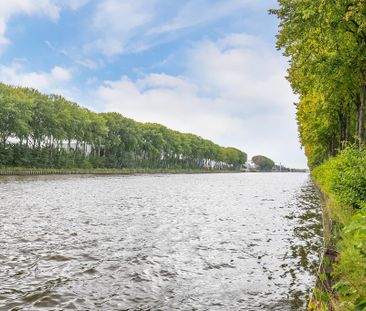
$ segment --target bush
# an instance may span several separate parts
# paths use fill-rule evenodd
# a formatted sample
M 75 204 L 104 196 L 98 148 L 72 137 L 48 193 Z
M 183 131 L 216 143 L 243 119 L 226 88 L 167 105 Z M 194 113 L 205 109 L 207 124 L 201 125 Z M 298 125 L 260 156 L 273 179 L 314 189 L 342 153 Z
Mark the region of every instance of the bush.
M 338 204 L 342 204 L 354 207 L 355 208 L 360 208 L 366 203 L 366 149 L 360 150 L 349 147 L 341 152 L 338 156 L 330 159 L 320 166 L 313 170 L 313 175 L 317 181 L 322 187 Z
M 346 210 L 352 209 L 353 217 L 338 217 L 337 220 L 341 222 L 342 228 L 340 235 L 340 240 L 337 246 L 338 254 L 338 260 L 334 267 L 334 275 L 337 282 L 334 287 L 340 300 L 339 305 L 341 310 L 366 310 L 366 149 L 360 150 L 350 147 L 341 152 L 338 156 L 330 159 L 320 166 L 313 170 L 313 176 L 321 187 L 335 204 L 330 208 L 341 210 L 346 214 Z M 335 213 L 330 214 L 340 214 L 339 212 Z

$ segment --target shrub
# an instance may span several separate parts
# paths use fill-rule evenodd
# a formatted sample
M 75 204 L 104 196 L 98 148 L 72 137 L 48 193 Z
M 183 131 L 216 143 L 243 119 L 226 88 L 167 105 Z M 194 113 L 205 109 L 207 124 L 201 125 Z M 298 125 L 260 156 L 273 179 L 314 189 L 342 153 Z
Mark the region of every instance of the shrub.
M 320 166 L 313 170 L 313 176 L 321 187 L 335 204 L 330 208 L 342 210 L 345 215 L 347 210 L 352 209 L 352 217 L 337 217 L 343 227 L 340 234 L 340 240 L 337 246 L 338 253 L 338 261 L 334 266 L 334 276 L 338 281 L 333 287 L 336 291 L 340 301 L 339 305 L 341 310 L 366 310 L 366 149 L 360 150 L 349 147 L 343 151 L 336 157 L 330 159 Z M 343 212 L 332 213 L 331 209 L 331 215 L 339 214 Z
M 334 200 L 339 204 L 343 204 L 356 208 L 360 208 L 366 203 L 366 149 L 360 150 L 349 147 L 341 152 L 338 156 L 330 159 L 320 166 L 313 170 L 313 175 L 317 181 L 330 196 Z

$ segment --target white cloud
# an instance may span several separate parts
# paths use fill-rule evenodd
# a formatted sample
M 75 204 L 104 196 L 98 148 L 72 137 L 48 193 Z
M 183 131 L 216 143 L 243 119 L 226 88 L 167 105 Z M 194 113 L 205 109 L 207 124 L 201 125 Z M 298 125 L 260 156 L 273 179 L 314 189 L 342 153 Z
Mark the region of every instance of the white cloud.
M 126 0 L 122 1 L 116 0 L 101 0 L 97 7 L 96 13 L 93 19 L 93 26 L 100 34 L 100 38 L 86 45 L 86 49 L 89 51 L 93 51 L 97 50 L 108 56 L 124 53 L 129 40 L 139 28 L 146 25 L 153 19 L 154 13 L 154 7 L 155 1 L 151 1 L 147 2 L 142 0 Z
M 107 81 L 97 89 L 97 97 L 104 105 L 105 111 L 117 111 L 127 116 L 143 122 L 156 122 L 184 132 L 192 132 L 224 145 L 232 145 L 254 154 L 265 154 L 280 162 L 295 166 L 305 166 L 306 161 L 298 145 L 293 103 L 296 99 L 284 77 L 286 66 L 280 54 L 263 43 L 258 38 L 242 34 L 233 34 L 215 42 L 205 40 L 195 45 L 187 52 L 185 62 L 185 72 L 180 76 L 173 76 L 162 73 L 147 74 L 136 80 L 124 77 L 116 81 Z
M 59 18 L 60 12 L 62 9 L 66 9 L 77 10 L 88 3 L 91 0 L 0 0 L 0 51 L 4 49 L 4 47 L 10 44 L 10 40 L 6 37 L 7 25 L 11 18 L 17 15 L 29 15 L 27 16 L 35 15 L 44 16 L 56 22 Z
M 45 15 L 56 21 L 59 16 L 59 9 L 52 0 L 13 0 L 11 1 L 0 1 L 0 7 L 1 17 L 6 19 L 16 14 L 28 14 L 26 15 L 39 14 Z
M 264 1 L 252 0 L 228 0 L 224 1 L 212 0 L 192 0 L 184 2 L 186 3 L 176 16 L 169 22 L 153 28 L 149 33 L 159 33 L 170 32 L 203 24 L 225 17 L 229 16 L 241 10 L 247 10 L 250 8 L 261 6 L 259 7 L 263 8 L 265 1 L 268 6 L 268 0 Z
M 178 30 L 196 27 L 230 16 L 238 12 L 249 10 L 258 9 L 265 10 L 274 5 L 275 0 L 257 1 L 259 0 L 189 0 L 181 3 L 167 4 L 167 2 L 162 0 L 152 0 L 148 1 L 138 0 L 101 0 L 97 5 L 92 25 L 96 31 L 96 38 L 84 46 L 87 53 L 94 53 L 97 51 L 109 57 L 122 54 L 140 52 L 148 49 L 158 44 L 176 39 L 180 35 Z M 170 36 L 173 31 L 174 36 Z
M 7 23 L 13 16 L 22 14 L 29 15 L 42 15 L 46 16 L 52 20 L 57 20 L 59 16 L 59 7 L 51 0 L 12 0 L 10 1 L 6 0 L 2 0 L 0 3 L 0 50 L 11 42 L 6 37 Z
M 91 59 L 86 58 L 82 59 L 75 58 L 74 61 L 77 64 L 89 69 L 96 69 L 102 66 L 104 64 L 100 61 L 98 62 Z
M 69 59 L 76 64 L 89 69 L 92 70 L 100 68 L 104 66 L 104 62 L 100 59 L 98 60 L 94 60 L 89 58 L 83 57 L 80 56 L 80 51 L 74 48 L 66 49 L 58 48 L 49 41 L 48 40 L 44 42 L 48 47 L 48 48 L 57 53 Z
M 49 71 L 27 71 L 21 63 L 14 63 L 8 66 L 0 65 L 0 81 L 7 84 L 17 86 L 34 88 L 46 94 L 56 94 L 61 95 L 69 100 L 82 104 L 87 107 L 88 102 L 85 98 L 85 90 L 83 93 L 75 83 L 72 70 L 59 66 L 55 66 Z
M 58 81 L 66 81 L 70 80 L 72 76 L 70 71 L 67 69 L 57 66 L 53 68 L 51 72 L 51 77 Z
M 210 111 L 211 100 L 198 97 L 194 90 L 195 86 L 181 78 L 173 77 L 162 74 L 155 74 L 136 81 L 132 81 L 125 76 L 118 81 L 107 81 L 103 86 L 99 87 L 97 92 L 99 97 L 105 104 L 104 108 L 108 111 L 117 111 L 121 112 L 125 115 L 143 122 L 155 122 L 164 124 L 172 128 L 178 129 L 185 132 L 194 132 L 207 137 L 219 136 L 224 134 L 228 130 L 235 128 L 232 118 L 225 116 L 214 110 Z M 224 126 L 214 126 L 220 123 Z
M 9 66 L 0 65 L 0 81 L 9 84 L 19 86 L 30 87 L 35 88 L 48 93 L 57 93 L 64 84 L 72 79 L 72 75 L 70 70 L 59 66 L 55 66 L 50 72 L 28 72 L 24 71 L 22 65 L 16 63 Z
M 196 92 L 198 89 L 196 85 L 194 85 L 189 81 L 184 79 L 184 77 L 177 77 L 168 75 L 163 73 L 161 74 L 151 74 L 138 81 L 138 85 L 139 89 L 149 90 L 159 88 L 167 90 L 178 90 L 189 93 Z
M 286 65 L 282 58 L 274 51 L 272 47 L 266 45 L 257 38 L 244 34 L 232 34 L 216 42 L 208 41 L 201 42 L 195 45 L 187 55 L 186 75 L 197 84 L 201 84 L 206 91 L 210 94 L 228 99 L 227 105 L 234 105 L 236 108 L 236 112 L 253 112 L 257 111 L 262 113 L 261 107 L 270 112 L 282 109 L 290 101 L 295 99 L 290 91 L 288 83 L 284 78 Z
M 244 33 L 232 33 L 223 38 L 219 40 L 216 44 L 219 48 L 225 50 L 225 49 L 238 48 L 249 48 L 253 47 L 262 46 L 263 44 L 257 37 Z
M 3 47 L 9 44 L 10 43 L 8 39 L 5 37 L 6 27 L 6 20 L 0 16 L 0 52 L 2 48 Z
M 86 4 L 90 2 L 90 0 L 56 0 L 58 5 L 58 6 L 68 8 L 75 11 L 86 5 Z
M 98 5 L 97 13 L 94 19 L 94 25 L 99 28 L 106 28 L 107 31 L 119 31 L 123 33 L 146 23 L 151 19 L 151 15 L 148 11 L 149 5 L 147 5 L 145 1 L 137 0 L 131 1 L 133 0 L 118 1 L 120 0 L 102 0 Z

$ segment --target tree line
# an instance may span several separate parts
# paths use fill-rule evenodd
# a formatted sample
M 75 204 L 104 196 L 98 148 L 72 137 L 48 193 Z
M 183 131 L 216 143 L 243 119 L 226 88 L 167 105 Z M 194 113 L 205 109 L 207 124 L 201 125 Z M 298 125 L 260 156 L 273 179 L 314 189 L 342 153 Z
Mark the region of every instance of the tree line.
M 186 134 L 171 130 L 162 125 L 150 123 L 140 123 L 114 112 L 108 113 L 96 113 L 67 100 L 61 96 L 43 94 L 35 89 L 11 86 L 4 84 L 0 84 L 0 167 L 95 168 L 171 168 L 194 169 L 199 168 L 222 169 L 239 169 L 247 160 L 247 154 L 235 148 L 222 147 L 210 141 L 192 134 Z
M 342 149 L 351 144 L 361 147 L 365 142 L 366 71 L 366 2 L 362 0 L 278 0 L 279 8 L 270 11 L 278 16 L 280 20 L 277 47 L 284 50 L 284 55 L 289 58 L 290 66 L 288 73 L 288 79 L 291 83 L 293 90 L 299 95 L 300 101 L 296 104 L 300 138 L 308 158 L 310 167 L 314 167 L 320 164 L 326 159 L 337 154 Z
M 366 172 L 365 123 L 366 95 L 366 0 L 278 0 L 279 8 L 271 11 L 280 18 L 280 27 L 278 35 L 278 48 L 283 49 L 290 62 L 288 77 L 293 89 L 299 96 L 299 101 L 296 105 L 300 138 L 305 150 L 314 179 L 327 196 L 327 206 L 325 216 L 326 231 L 330 232 L 325 240 L 327 249 L 333 250 L 333 255 L 324 253 L 323 270 L 320 274 L 314 294 L 308 306 L 308 310 L 365 310 L 366 306 Z

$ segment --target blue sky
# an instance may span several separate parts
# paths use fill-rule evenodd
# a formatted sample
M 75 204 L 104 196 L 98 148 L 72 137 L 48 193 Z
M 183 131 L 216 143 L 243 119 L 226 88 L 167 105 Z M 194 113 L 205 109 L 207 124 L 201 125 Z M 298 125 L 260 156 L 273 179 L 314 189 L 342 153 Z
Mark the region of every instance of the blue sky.
M 226 146 L 234 146 L 247 152 L 249 156 L 264 154 L 291 167 L 306 167 L 306 161 L 298 141 L 293 101 L 297 100 L 284 77 L 286 73 L 287 62 L 275 48 L 276 19 L 267 13 L 268 9 L 276 6 L 275 0 L 170 0 L 18 0 L 6 1 L 0 0 L 0 80 L 10 84 L 34 87 L 48 93 L 58 93 L 96 111 L 116 111 L 142 122 L 157 122 L 177 130 L 194 133 Z

